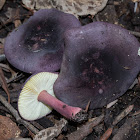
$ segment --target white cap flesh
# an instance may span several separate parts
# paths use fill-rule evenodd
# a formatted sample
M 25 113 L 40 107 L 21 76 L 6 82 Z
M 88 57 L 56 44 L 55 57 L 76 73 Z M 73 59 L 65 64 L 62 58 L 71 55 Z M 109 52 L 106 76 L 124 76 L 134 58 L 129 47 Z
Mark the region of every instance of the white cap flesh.
M 47 115 L 48 114 L 52 111 L 52 108 L 49 107 L 38 101 L 38 96 L 41 91 L 45 90 L 50 94 L 53 96 L 55 96 L 53 91 L 53 87 L 54 83 L 58 77 L 58 74 L 47 72 L 43 72 L 36 74 L 30 77 L 29 79 L 25 84 L 19 96 L 18 103 L 18 109 L 21 116 L 22 117 L 27 120 L 35 120 Z

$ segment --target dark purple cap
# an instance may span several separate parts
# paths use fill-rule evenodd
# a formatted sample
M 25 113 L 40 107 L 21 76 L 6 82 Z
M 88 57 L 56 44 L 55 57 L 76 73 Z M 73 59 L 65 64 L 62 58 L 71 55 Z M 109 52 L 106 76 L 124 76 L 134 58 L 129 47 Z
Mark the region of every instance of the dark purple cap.
M 53 72 L 59 70 L 62 61 L 64 42 L 63 35 L 66 30 L 74 27 L 78 27 L 81 26 L 81 25 L 78 19 L 72 15 L 64 13 L 55 9 L 44 9 L 36 12 L 33 16 L 29 18 L 29 20 L 18 28 L 13 31 L 6 39 L 4 48 L 6 57 L 11 64 L 18 69 L 25 72 L 30 73 L 35 73 L 45 71 L 49 72 Z
M 140 56 L 138 56 L 138 51 L 140 44 L 137 39 L 126 30 L 119 26 L 103 22 L 96 22 L 74 29 L 68 30 L 65 34 L 65 48 L 63 60 L 62 62 L 61 71 L 54 85 L 54 91 L 57 98 L 68 104 L 72 106 L 77 106 L 83 108 L 85 108 L 89 101 L 91 101 L 89 109 L 92 109 L 101 107 L 114 100 L 120 96 L 125 93 L 136 77 L 140 69 Z

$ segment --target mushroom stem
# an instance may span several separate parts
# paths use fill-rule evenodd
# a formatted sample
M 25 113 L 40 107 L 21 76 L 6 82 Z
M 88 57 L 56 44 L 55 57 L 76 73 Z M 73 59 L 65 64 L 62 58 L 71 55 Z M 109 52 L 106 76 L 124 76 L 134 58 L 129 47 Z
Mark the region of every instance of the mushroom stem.
M 51 107 L 62 115 L 68 119 L 70 119 L 77 122 L 80 122 L 87 119 L 87 115 L 81 108 L 77 107 L 73 107 L 66 104 L 56 98 L 51 95 L 45 90 L 44 90 L 42 91 L 41 91 L 38 97 L 38 101 L 42 102 L 42 103 Z

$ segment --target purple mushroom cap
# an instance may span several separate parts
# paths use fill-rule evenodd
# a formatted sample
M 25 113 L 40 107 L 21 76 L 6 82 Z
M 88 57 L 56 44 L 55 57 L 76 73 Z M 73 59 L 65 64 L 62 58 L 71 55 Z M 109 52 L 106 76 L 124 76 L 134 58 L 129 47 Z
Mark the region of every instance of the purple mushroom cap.
M 66 30 L 72 28 L 81 26 L 81 25 L 78 19 L 72 15 L 64 13 L 55 9 L 44 9 L 36 12 L 33 16 L 29 18 L 29 20 L 18 28 L 13 31 L 6 39 L 4 48 L 6 57 L 11 64 L 18 69 L 25 72 L 30 73 L 34 73 L 46 71 L 49 72 L 53 72 L 59 70 L 61 65 L 63 53 L 64 43 L 64 37 L 63 35 Z
M 60 73 L 54 85 L 54 91 L 57 98 L 70 105 L 85 108 L 90 100 L 90 105 L 89 109 L 99 108 L 114 100 L 120 96 L 125 93 L 136 77 L 140 69 L 140 56 L 138 56 L 138 51 L 140 44 L 137 39 L 126 30 L 119 26 L 103 22 L 96 22 L 80 27 L 76 29 L 71 29 L 65 32 L 65 49 Z

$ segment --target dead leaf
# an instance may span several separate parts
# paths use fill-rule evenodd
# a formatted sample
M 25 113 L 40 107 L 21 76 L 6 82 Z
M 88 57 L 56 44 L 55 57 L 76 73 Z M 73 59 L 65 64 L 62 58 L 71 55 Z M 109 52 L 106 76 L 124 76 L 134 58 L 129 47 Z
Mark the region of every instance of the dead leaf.
M 14 20 L 14 23 L 16 28 L 21 25 L 21 21 L 19 20 Z M 20 18 L 19 9 L 18 7 L 16 10 L 15 16 Z
M 140 0 L 131 0 L 134 2 L 140 2 Z
M 52 0 L 54 1 L 50 0 L 22 0 L 23 3 L 28 7 L 33 8 L 33 7 L 37 9 L 37 10 L 42 9 L 44 9 L 57 8 L 57 9 L 67 13 L 70 13 L 76 16 L 76 17 L 84 15 L 88 15 L 89 14 L 94 15 L 96 14 L 103 9 L 106 5 L 108 0 Z
M 0 11 L 2 9 L 3 5 L 4 5 L 6 0 L 0 0 Z
M 35 0 L 22 0 L 22 3 L 28 7 L 29 8 L 34 9 L 35 7 Z
M 7 140 L 19 137 L 19 136 L 21 132 L 19 128 L 17 127 L 16 123 L 13 122 L 10 118 L 3 116 L 0 115 L 0 140 Z
M 55 125 L 55 126 L 47 128 L 47 129 L 42 130 L 35 136 L 34 140 L 51 140 L 56 137 L 61 133 L 63 127 L 66 126 L 67 122 L 67 120 L 63 119 L 62 119 L 56 124 Z
M 14 21 L 15 27 L 15 28 L 19 27 L 21 25 L 21 21 L 20 20 L 16 20 Z

